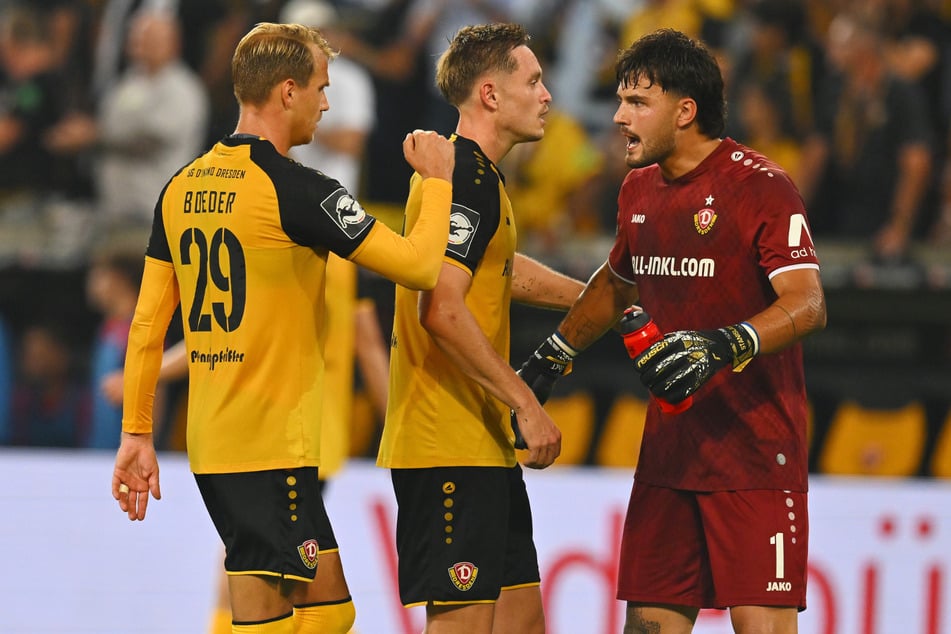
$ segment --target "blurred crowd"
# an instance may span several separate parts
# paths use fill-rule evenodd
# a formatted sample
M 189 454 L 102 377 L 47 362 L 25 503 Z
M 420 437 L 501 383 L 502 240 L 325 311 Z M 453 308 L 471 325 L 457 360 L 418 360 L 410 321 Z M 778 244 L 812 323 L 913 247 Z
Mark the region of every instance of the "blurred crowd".
M 456 116 L 437 94 L 433 80 L 435 60 L 459 26 L 512 20 L 528 27 L 554 101 L 542 142 L 520 145 L 501 165 L 517 215 L 522 248 L 556 263 L 578 245 L 614 235 L 616 193 L 625 173 L 623 139 L 611 121 L 616 102 L 613 66 L 617 51 L 656 27 L 672 27 L 703 39 L 719 57 L 728 88 L 729 136 L 767 154 L 787 170 L 803 194 L 816 240 L 850 243 L 871 263 L 906 263 L 920 246 L 944 254 L 951 244 L 951 2 L 937 0 L 335 0 L 0 0 L 0 445 L 111 447 L 117 443 L 118 398 L 113 375 L 121 365 L 155 201 L 170 175 L 234 128 L 237 112 L 230 81 L 231 55 L 240 36 L 259 21 L 299 21 L 320 27 L 340 55 L 331 65 L 330 105 L 313 146 L 299 149 L 298 160 L 316 165 L 348 186 L 370 211 L 398 228 L 410 172 L 401 155 L 402 136 L 416 127 L 452 133 Z

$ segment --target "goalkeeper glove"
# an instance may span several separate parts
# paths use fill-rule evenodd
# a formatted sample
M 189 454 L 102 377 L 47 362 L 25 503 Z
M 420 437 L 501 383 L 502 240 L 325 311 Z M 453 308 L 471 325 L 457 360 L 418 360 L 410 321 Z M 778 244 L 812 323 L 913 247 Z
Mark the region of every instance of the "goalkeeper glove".
M 522 365 L 517 373 L 528 385 L 539 402 L 542 406 L 548 399 L 558 378 L 571 372 L 573 359 L 577 355 L 577 351 L 573 348 L 556 332 L 547 338 Z M 528 448 L 518 427 L 515 412 L 511 411 L 511 423 L 515 436 L 515 447 L 519 449 Z
M 642 383 L 657 397 L 672 403 L 679 403 L 695 392 L 714 374 L 728 364 L 732 364 L 733 372 L 741 372 L 759 351 L 758 335 L 751 325 L 745 322 L 715 330 L 670 332 L 635 358 L 635 365 L 641 376 Z

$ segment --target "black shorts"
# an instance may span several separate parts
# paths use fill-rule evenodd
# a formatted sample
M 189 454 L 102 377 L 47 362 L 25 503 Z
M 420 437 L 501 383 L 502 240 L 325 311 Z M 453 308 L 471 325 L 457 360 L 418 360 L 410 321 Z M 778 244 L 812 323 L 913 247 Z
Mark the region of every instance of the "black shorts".
M 311 582 L 316 574 L 319 553 L 336 551 L 338 547 L 322 498 L 323 483 L 318 480 L 317 467 L 220 474 L 196 474 L 195 478 L 207 510 L 226 548 L 225 569 L 229 574 L 257 574 Z
M 401 602 L 407 607 L 431 602 L 435 604 L 460 604 L 496 601 L 501 590 L 538 584 L 540 580 L 536 550 L 534 545 L 530 505 L 520 466 L 510 467 L 450 467 L 390 470 L 398 505 L 397 531 L 398 571 Z

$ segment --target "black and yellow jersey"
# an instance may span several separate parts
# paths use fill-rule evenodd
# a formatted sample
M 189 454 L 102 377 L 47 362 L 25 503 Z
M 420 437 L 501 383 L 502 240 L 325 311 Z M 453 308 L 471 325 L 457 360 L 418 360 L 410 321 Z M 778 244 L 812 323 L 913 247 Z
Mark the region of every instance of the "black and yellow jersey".
M 187 442 L 191 468 L 196 473 L 237 472 L 319 465 L 320 423 L 324 393 L 325 280 L 328 251 L 345 258 L 356 256 L 375 222 L 337 181 L 280 155 L 269 141 L 245 135 L 228 137 L 179 172 L 168 182 L 157 204 L 151 238 L 146 252 L 146 272 L 133 329 L 165 328 L 180 296 L 189 363 L 189 390 Z M 125 432 L 151 432 L 151 401 L 148 382 L 135 378 L 150 371 L 155 349 L 127 359 Z M 149 335 L 133 332 L 132 336 L 149 339 Z
M 393 335 L 392 334 L 389 399 L 377 465 L 390 468 L 412 468 L 446 466 L 513 466 L 515 462 L 508 407 L 463 373 L 438 347 L 420 323 L 417 306 L 420 293 L 397 287 Z M 473 277 L 465 304 L 497 353 L 507 360 L 509 356 L 510 328 L 511 273 L 517 238 L 513 215 L 500 172 L 472 140 L 454 136 L 456 151 L 450 231 L 444 261 L 468 272 Z M 413 226 L 420 209 L 419 177 L 414 174 L 405 220 L 407 230 Z

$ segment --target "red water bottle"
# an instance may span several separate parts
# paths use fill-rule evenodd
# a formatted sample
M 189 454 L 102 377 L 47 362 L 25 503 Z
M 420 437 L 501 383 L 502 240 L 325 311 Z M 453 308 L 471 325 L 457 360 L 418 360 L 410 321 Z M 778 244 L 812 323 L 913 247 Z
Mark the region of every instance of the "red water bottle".
M 629 356 L 633 359 L 650 347 L 654 343 L 662 338 L 662 334 L 659 329 L 649 315 L 637 306 L 632 306 L 626 309 L 619 322 L 620 331 Z M 656 399 L 661 410 L 666 413 L 671 414 L 681 413 L 692 406 L 692 395 L 688 397 L 679 403 L 673 404 L 663 399 L 651 396 Z

